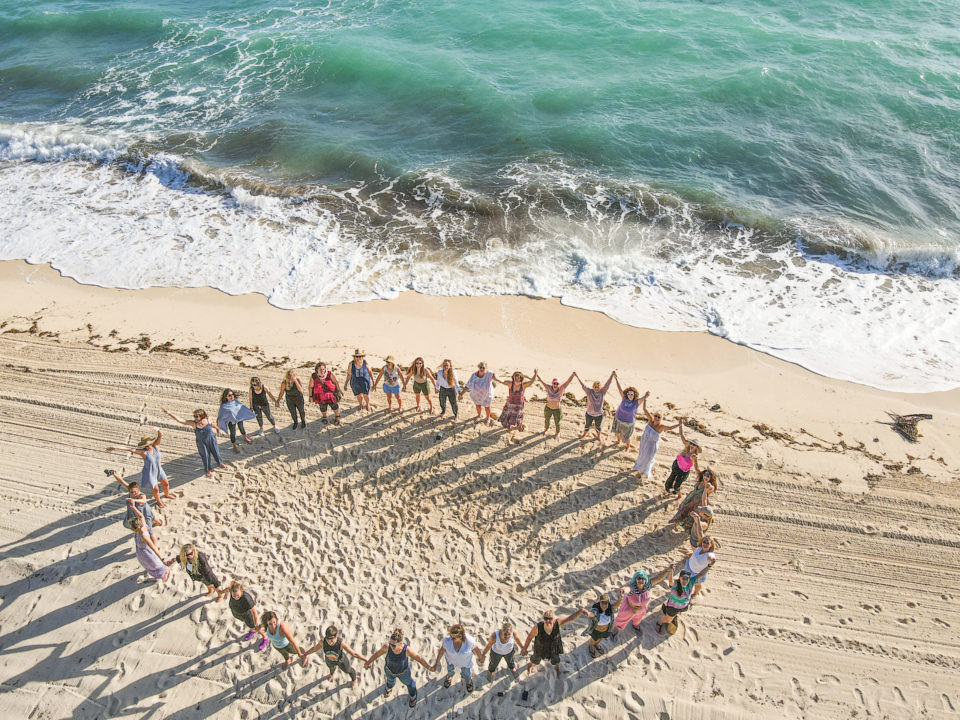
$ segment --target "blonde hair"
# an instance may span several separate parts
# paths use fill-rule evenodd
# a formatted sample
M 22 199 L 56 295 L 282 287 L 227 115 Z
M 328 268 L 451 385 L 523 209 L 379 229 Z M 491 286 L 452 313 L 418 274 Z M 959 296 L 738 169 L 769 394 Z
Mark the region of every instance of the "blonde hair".
M 295 377 L 295 373 L 294 369 L 289 369 L 284 375 L 284 382 L 292 382 L 291 378 Z
M 239 590 L 242 594 L 243 588 L 242 584 L 238 581 L 235 580 L 230 583 L 229 589 L 232 593 L 235 590 Z
M 392 643 L 402 643 L 404 638 L 403 632 L 401 628 L 395 628 L 391 633 L 388 640 Z
M 509 620 L 504 620 L 501 625 L 501 631 L 506 633 L 510 633 L 513 629 L 513 623 Z
M 458 624 L 451 625 L 448 629 L 448 632 L 451 637 L 459 637 L 464 638 L 466 634 L 463 625 L 458 623 Z
M 179 560 L 182 567 L 186 567 L 187 562 L 186 555 L 187 551 L 191 551 L 195 554 L 194 560 L 195 564 L 197 561 L 196 557 L 197 553 L 195 546 L 192 544 L 186 544 L 181 547 L 179 555 Z

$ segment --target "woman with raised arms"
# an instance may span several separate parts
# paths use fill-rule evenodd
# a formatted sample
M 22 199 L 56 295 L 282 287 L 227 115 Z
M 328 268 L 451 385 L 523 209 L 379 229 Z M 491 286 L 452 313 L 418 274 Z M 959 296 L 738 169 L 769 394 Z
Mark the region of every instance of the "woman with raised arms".
M 538 372 L 535 368 L 533 374 L 528 381 L 524 381 L 524 374 L 518 370 L 513 373 L 509 382 L 505 382 L 498 379 L 494 379 L 495 383 L 507 386 L 508 392 L 507 400 L 499 417 L 500 424 L 508 430 L 512 431 L 518 429 L 522 431 L 524 427 L 525 390 L 533 384 Z
M 576 374 L 572 372 L 568 379 L 561 384 L 558 378 L 554 378 L 548 386 L 539 375 L 535 373 L 535 379 L 539 382 L 546 392 L 547 398 L 544 410 L 544 426 L 543 435 L 547 435 L 549 431 L 549 427 L 551 419 L 555 422 L 555 437 L 558 437 L 560 433 L 560 422 L 562 415 L 561 402 L 567 387 Z

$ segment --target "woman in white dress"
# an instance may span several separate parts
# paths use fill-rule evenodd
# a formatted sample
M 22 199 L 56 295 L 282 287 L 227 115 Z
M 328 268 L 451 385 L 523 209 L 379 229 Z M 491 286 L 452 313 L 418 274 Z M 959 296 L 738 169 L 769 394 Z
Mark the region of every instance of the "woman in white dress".
M 658 410 L 652 414 L 647 410 L 646 401 L 649 395 L 649 391 L 642 397 L 642 411 L 648 423 L 645 428 L 640 440 L 638 457 L 633 468 L 643 477 L 652 478 L 655 459 L 659 446 L 660 438 L 662 433 L 676 430 L 680 426 L 680 422 L 671 426 L 664 426 L 662 415 Z
M 475 405 L 478 420 L 482 419 L 485 424 L 490 425 L 492 421 L 490 415 L 494 392 L 495 373 L 488 372 L 486 362 L 479 362 L 477 371 L 472 374 L 460 393 L 460 399 L 469 390 L 470 396 Z M 485 419 L 483 416 L 485 411 Z

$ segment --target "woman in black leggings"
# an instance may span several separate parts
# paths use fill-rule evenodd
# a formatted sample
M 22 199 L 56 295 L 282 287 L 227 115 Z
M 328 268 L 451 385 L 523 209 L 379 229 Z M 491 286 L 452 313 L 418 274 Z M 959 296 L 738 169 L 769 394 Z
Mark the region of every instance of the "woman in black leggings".
M 253 376 L 250 381 L 250 406 L 255 414 L 260 429 L 258 434 L 263 435 L 264 415 L 272 426 L 275 433 L 278 431 L 275 421 L 270 409 L 270 401 L 277 402 L 273 395 L 263 384 L 259 377 Z
M 293 421 L 293 430 L 298 428 L 298 413 L 302 430 L 306 428 L 305 418 L 304 397 L 302 385 L 293 370 L 288 370 L 285 375 L 277 396 L 276 404 L 279 405 L 279 400 L 285 396 L 287 407 Z

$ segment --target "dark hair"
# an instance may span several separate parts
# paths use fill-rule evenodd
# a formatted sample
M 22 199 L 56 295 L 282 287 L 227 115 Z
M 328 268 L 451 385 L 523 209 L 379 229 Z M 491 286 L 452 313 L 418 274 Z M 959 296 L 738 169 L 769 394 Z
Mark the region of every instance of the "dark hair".
M 314 373 L 318 373 L 319 368 L 326 365 L 327 364 L 322 361 L 318 361 L 314 367 Z
M 132 481 L 128 483 L 127 488 L 129 490 L 134 488 L 139 489 L 139 485 L 136 481 Z
M 236 400 L 236 392 L 229 388 L 227 388 L 222 391 L 220 402 L 222 404 L 227 401 L 227 395 L 233 393 Z
M 328 639 L 338 634 L 338 630 L 335 625 L 330 624 L 325 631 L 325 637 Z
M 268 611 L 263 614 L 261 620 L 261 624 L 264 629 L 268 629 L 268 624 L 270 620 L 278 618 L 277 617 L 276 613 L 272 611 Z

